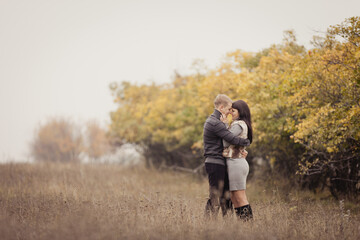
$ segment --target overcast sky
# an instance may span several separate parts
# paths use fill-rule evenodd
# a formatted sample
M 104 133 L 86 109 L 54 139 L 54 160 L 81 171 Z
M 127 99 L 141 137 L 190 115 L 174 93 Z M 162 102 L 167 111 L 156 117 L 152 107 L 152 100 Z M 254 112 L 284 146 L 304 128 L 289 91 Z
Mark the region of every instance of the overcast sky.
M 284 30 L 294 29 L 300 43 L 309 48 L 311 38 L 317 31 L 324 32 L 329 25 L 338 24 L 348 17 L 360 15 L 360 0 L 305 0 L 301 1 L 285 0 L 253 0 L 239 1 L 219 0 L 215 1 L 209 0 L 154 1 L 150 0 L 137 1 L 103 0 L 0 0 L 0 162 L 13 158 L 18 161 L 28 159 L 29 151 L 28 145 L 33 138 L 35 128 L 46 121 L 49 117 L 58 116 L 68 117 L 79 123 L 95 118 L 105 125 L 110 121 L 109 112 L 116 109 L 108 87 L 110 82 L 127 80 L 136 83 L 146 83 L 150 81 L 165 83 L 170 81 L 174 70 L 185 73 L 195 59 L 203 59 L 210 68 L 217 66 L 226 52 L 241 49 L 247 51 L 258 51 L 282 40 Z

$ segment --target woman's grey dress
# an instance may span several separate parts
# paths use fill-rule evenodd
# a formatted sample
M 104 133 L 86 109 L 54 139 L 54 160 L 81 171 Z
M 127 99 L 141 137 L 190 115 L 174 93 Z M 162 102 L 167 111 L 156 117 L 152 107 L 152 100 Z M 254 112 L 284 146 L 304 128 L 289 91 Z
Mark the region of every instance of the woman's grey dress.
M 245 158 L 236 157 L 232 158 L 226 158 L 229 179 L 230 191 L 242 190 L 246 190 L 246 181 L 249 171 L 249 167 L 248 163 Z M 247 134 L 248 130 L 247 126 L 245 122 L 241 120 L 233 122 L 229 129 L 233 134 L 242 138 L 247 138 Z M 224 148 L 240 148 L 235 146 L 230 146 L 230 144 L 223 139 Z M 241 150 L 246 148 L 240 147 Z M 239 154 L 235 154 L 235 156 L 237 155 Z

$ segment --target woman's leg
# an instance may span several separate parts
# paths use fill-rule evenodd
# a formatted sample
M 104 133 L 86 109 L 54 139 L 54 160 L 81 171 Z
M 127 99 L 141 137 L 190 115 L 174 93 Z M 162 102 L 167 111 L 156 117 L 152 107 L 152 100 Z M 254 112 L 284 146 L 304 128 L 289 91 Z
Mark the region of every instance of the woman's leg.
M 234 205 L 235 210 L 238 217 L 243 220 L 246 221 L 247 221 L 253 218 L 253 215 L 251 207 L 247 199 L 246 195 L 245 190 L 239 190 L 235 191 L 232 191 L 231 194 L 231 199 Z
M 231 191 L 231 200 L 235 208 L 241 207 L 249 204 L 249 203 L 246 196 L 245 190 L 237 190 L 235 191 Z
M 231 199 L 236 212 L 240 219 L 247 221 L 247 220 L 252 219 L 252 210 L 248 201 L 245 190 L 246 186 L 246 180 L 249 170 L 249 166 L 245 158 L 241 158 L 243 159 L 227 160 L 231 165 L 228 164 L 228 168 L 230 185 L 230 189 L 234 189 L 231 192 Z M 236 189 L 243 189 L 241 190 L 234 190 Z

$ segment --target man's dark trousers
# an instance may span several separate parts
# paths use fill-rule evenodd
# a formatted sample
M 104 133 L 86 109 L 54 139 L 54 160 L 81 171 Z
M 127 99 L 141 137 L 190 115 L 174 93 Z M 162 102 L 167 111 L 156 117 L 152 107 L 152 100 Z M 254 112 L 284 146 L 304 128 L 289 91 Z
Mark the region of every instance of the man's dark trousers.
M 209 199 L 207 202 L 205 210 L 207 216 L 211 214 L 217 215 L 220 207 L 221 207 L 223 215 L 226 215 L 227 211 L 232 209 L 232 204 L 230 199 L 229 184 L 227 169 L 227 166 L 213 163 L 205 163 L 205 167 L 209 182 Z

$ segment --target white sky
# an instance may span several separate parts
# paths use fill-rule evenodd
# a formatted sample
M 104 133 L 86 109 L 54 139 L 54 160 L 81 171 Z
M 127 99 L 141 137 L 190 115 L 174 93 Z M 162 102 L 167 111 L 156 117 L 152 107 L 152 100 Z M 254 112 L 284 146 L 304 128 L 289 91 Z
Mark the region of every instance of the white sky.
M 305 0 L 301 1 L 285 0 L 255 0 L 239 1 L 219 0 L 144 1 L 77 0 L 0 0 L 0 162 L 13 158 L 18 161 L 27 160 L 29 151 L 28 146 L 33 137 L 34 129 L 41 123 L 45 123 L 48 117 L 57 116 L 68 117 L 80 123 L 90 119 L 97 119 L 105 124 L 110 121 L 109 112 L 115 109 L 108 86 L 111 82 L 125 80 L 138 83 L 145 83 L 152 80 L 158 83 L 169 82 L 175 69 L 184 74 L 195 59 L 204 59 L 210 68 L 217 65 L 226 52 L 238 49 L 249 51 L 258 51 L 282 40 L 283 30 L 294 29 L 301 44 L 310 47 L 309 42 L 316 31 L 325 31 L 329 25 L 338 24 L 348 17 L 360 15 L 360 0 Z

